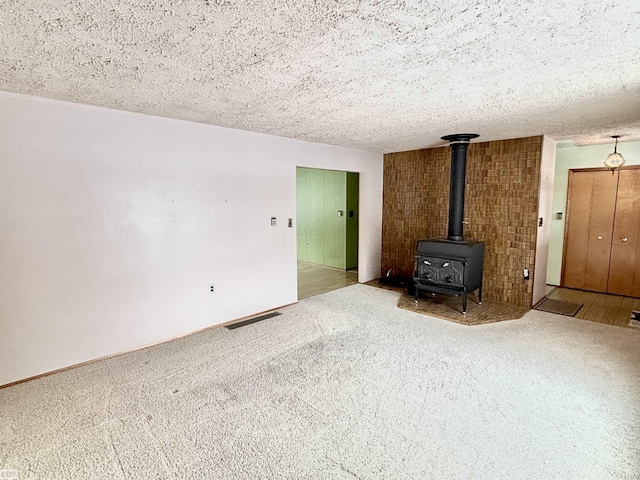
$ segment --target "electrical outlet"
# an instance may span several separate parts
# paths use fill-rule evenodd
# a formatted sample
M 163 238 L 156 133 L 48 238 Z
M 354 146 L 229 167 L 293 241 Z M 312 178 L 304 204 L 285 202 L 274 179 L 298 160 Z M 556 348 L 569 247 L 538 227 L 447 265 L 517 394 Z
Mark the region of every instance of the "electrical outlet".
M 530 279 L 530 275 L 529 270 L 525 268 L 524 270 L 523 268 L 523 277 L 525 280 L 529 280 Z
M 210 287 L 210 291 L 212 294 L 215 290 L 215 288 L 213 284 L 211 284 Z
M 276 226 L 277 224 L 277 218 L 275 217 L 271 217 L 271 226 Z

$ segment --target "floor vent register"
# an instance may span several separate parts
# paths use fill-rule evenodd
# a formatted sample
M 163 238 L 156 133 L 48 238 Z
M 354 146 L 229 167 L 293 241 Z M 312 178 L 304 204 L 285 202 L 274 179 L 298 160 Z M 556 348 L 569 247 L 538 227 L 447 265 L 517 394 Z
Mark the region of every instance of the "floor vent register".
M 242 327 L 251 324 L 255 323 L 271 318 L 282 315 L 280 312 L 271 312 L 266 314 L 244 320 L 225 326 L 226 329 L 230 330 Z

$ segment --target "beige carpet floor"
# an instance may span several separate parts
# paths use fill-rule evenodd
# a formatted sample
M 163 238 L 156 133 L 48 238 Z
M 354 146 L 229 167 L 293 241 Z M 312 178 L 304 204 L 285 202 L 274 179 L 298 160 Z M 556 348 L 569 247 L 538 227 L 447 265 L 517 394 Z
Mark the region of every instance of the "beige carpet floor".
M 640 471 L 640 332 L 532 310 L 518 320 L 468 327 L 397 308 L 399 294 L 363 285 L 355 285 L 304 300 L 281 310 L 282 315 L 233 330 L 219 328 L 0 390 L 0 469 L 15 472 L 22 479 L 394 479 L 637 479 Z

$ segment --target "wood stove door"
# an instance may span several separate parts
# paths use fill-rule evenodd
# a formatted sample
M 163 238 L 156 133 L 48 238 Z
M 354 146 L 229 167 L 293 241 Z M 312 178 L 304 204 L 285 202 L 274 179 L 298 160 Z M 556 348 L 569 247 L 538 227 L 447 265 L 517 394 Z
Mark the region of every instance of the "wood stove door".
M 448 287 L 464 288 L 464 282 L 465 262 L 449 259 L 445 259 L 428 256 L 418 256 L 416 264 L 418 281 L 423 282 L 440 285 Z

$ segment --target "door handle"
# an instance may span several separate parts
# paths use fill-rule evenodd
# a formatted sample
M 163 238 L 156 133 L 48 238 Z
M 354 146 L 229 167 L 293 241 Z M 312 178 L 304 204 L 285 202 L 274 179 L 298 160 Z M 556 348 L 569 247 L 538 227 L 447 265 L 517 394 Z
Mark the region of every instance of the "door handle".
M 629 240 L 627 239 L 629 238 L 626 237 L 622 238 L 622 240 L 623 242 L 627 242 Z

